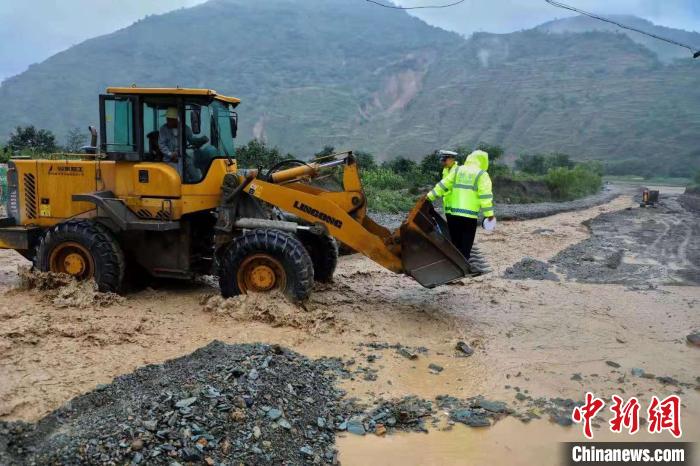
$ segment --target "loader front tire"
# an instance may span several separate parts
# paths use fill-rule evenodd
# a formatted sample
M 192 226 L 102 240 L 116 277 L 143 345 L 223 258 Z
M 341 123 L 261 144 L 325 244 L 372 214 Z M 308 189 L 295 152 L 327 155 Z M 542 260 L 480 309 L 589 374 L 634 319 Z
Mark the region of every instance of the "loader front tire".
M 100 292 L 121 292 L 125 268 L 125 261 L 123 252 L 117 241 L 105 226 L 89 220 L 69 220 L 53 227 L 44 234 L 37 247 L 34 263 L 36 269 L 46 272 L 65 273 L 73 276 L 79 280 L 85 280 L 94 279 Z
M 319 235 L 306 231 L 300 231 L 298 234 L 299 238 L 307 250 L 312 260 L 314 271 L 314 279 L 319 282 L 326 283 L 331 282 L 337 265 L 339 252 L 337 243 L 330 235 L 326 234 Z
M 219 272 L 219 283 L 222 296 L 230 297 L 251 292 L 265 292 L 279 290 L 292 300 L 303 300 L 309 297 L 313 284 L 314 269 L 311 258 L 301 242 L 292 235 L 275 229 L 257 229 L 248 231 L 237 237 L 228 245 L 222 256 Z

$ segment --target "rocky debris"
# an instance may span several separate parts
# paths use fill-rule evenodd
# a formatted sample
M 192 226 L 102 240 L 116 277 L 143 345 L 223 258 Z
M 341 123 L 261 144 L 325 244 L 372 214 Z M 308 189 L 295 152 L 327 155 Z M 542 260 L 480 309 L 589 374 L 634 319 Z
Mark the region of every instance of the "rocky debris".
M 605 213 L 583 223 L 592 231 L 590 237 L 559 252 L 549 261 L 570 280 L 591 283 L 623 284 L 631 290 L 665 292 L 655 288 L 660 285 L 700 285 L 700 250 L 700 214 L 687 210 L 680 204 L 678 195 L 665 195 L 655 209 L 644 209 L 636 208 Z
M 605 361 L 606 364 L 611 367 L 615 368 L 619 368 L 622 366 L 618 363 L 613 361 L 607 360 L 609 361 Z
M 230 345 L 215 342 L 189 355 L 160 365 L 150 365 L 115 379 L 112 383 L 76 398 L 34 424 L 20 422 L 0 423 L 0 464 L 144 464 L 205 463 L 214 464 L 281 464 L 335 463 L 334 432 L 339 424 L 352 415 L 356 408 L 341 398 L 344 393 L 334 387 L 335 377 L 322 362 L 314 361 L 277 346 L 261 345 Z
M 456 344 L 455 348 L 458 352 L 458 355 L 462 357 L 466 357 L 471 356 L 474 352 L 474 350 L 468 345 L 464 342 L 460 341 Z
M 632 368 L 630 372 L 633 376 L 638 377 L 643 377 L 645 373 L 645 372 L 643 369 L 639 368 Z
M 439 373 L 443 371 L 444 369 L 443 367 L 439 365 L 434 363 L 430 363 L 428 367 L 431 372 L 435 373 Z
M 102 308 L 117 304 L 123 303 L 125 298 L 115 293 L 105 293 L 99 292 L 98 287 L 94 280 L 78 281 L 73 277 L 67 274 L 37 271 L 25 266 L 18 267 L 19 281 L 17 291 L 30 291 L 35 290 L 41 292 L 40 296 L 41 300 L 46 301 L 58 308 L 78 308 L 85 309 Z
M 499 401 L 490 401 L 482 397 L 478 397 L 461 400 L 448 395 L 441 395 L 435 398 L 439 408 L 448 412 L 451 421 L 461 423 L 471 427 L 488 427 L 503 417 L 514 413 L 515 412 L 504 403 Z
M 700 332 L 695 332 L 686 336 L 686 339 L 688 343 L 697 347 L 700 347 Z
M 376 406 L 365 416 L 366 431 L 376 433 L 377 426 L 381 424 L 380 431 L 402 430 L 405 431 L 428 432 L 424 422 L 431 420 L 434 413 L 432 402 L 413 396 L 408 396 L 403 398 L 387 401 L 380 400 Z
M 557 275 L 550 271 L 550 265 L 546 263 L 530 257 L 524 257 L 521 261 L 506 269 L 503 274 L 503 278 L 521 280 L 526 279 L 559 281 Z

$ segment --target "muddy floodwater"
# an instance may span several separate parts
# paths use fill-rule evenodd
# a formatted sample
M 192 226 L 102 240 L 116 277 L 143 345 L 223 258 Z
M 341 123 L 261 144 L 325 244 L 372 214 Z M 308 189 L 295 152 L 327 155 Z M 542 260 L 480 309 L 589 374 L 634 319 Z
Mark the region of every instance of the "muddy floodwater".
M 27 263 L 12 251 L 0 251 L 0 409 L 0 419 L 35 421 L 74 397 L 144 365 L 188 354 L 216 339 L 228 343 L 277 343 L 312 358 L 330 356 L 353 361 L 359 373 L 340 382 L 347 395 L 368 403 L 411 395 L 433 401 L 440 394 L 466 398 L 478 396 L 505 402 L 517 412 L 529 411 L 532 398 L 581 400 L 588 390 L 607 400 L 614 394 L 639 397 L 644 409 L 650 397 L 678 394 L 682 400 L 683 441 L 700 439 L 700 348 L 688 344 L 685 336 L 700 329 L 700 288 L 691 282 L 700 269 L 697 259 L 697 217 L 687 213 L 671 198 L 659 209 L 641 209 L 631 196 L 625 195 L 591 209 L 527 221 L 501 222 L 494 234 L 479 233 L 477 241 L 494 271 L 488 275 L 429 290 L 407 278 L 392 274 L 359 255 L 342 257 L 333 284 L 317 285 L 310 301 L 300 308 L 288 303 L 250 296 L 228 303 L 217 298 L 217 290 L 204 281 L 195 284 L 161 283 L 119 299 L 103 301 L 78 288 L 57 294 L 15 290 L 18 279 L 17 267 Z M 474 428 L 446 422 L 428 426 L 429 433 L 390 433 L 384 436 L 339 434 L 336 440 L 342 464 L 559 464 L 559 441 L 583 440 L 580 425 L 563 427 L 543 415 L 527 423 L 507 416 L 490 427 Z M 504 271 L 526 257 L 548 265 L 559 280 L 504 279 Z M 613 275 L 633 270 L 625 280 L 582 280 L 570 273 L 575 254 L 590 256 L 585 263 Z M 631 440 L 623 434 L 612 434 L 607 427 L 608 408 L 593 433 L 601 441 Z M 391 347 L 397 344 L 425 350 L 410 360 Z M 454 350 L 457 342 L 466 342 L 475 352 L 466 358 Z M 634 440 L 665 440 L 668 436 L 638 433 Z M 569 266 L 550 259 L 568 253 Z M 622 251 L 619 260 L 608 261 L 610 253 Z M 595 227 L 604 218 L 605 229 Z

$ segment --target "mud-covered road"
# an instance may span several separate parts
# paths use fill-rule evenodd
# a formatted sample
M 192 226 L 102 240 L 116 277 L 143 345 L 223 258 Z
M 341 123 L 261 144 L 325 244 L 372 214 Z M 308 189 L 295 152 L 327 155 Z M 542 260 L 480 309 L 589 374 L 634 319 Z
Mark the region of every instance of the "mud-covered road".
M 601 397 L 637 395 L 642 401 L 678 392 L 683 400 L 684 439 L 700 439 L 700 349 L 686 344 L 686 335 L 700 329 L 700 286 L 668 286 L 675 281 L 663 277 L 697 277 L 697 226 L 670 203 L 659 209 L 642 210 L 627 194 L 601 206 L 534 220 L 501 223 L 494 234 L 479 233 L 478 242 L 495 271 L 489 275 L 429 290 L 407 278 L 394 275 L 360 256 L 342 257 L 333 285 L 317 285 L 311 300 L 302 309 L 278 299 L 248 297 L 225 303 L 215 297 L 217 291 L 203 283 L 186 285 L 175 283 L 134 293 L 124 299 L 100 303 L 93 300 L 60 296 L 67 305 L 55 306 L 56 296 L 47 297 L 36 291 L 13 291 L 22 259 L 10 251 L 0 251 L 0 283 L 5 291 L 0 298 L 0 420 L 35 420 L 73 398 L 138 367 L 187 354 L 217 339 L 227 343 L 279 343 L 309 357 L 336 356 L 370 369 L 377 377 L 355 377 L 342 382 L 349 395 L 368 401 L 414 394 L 430 400 L 443 393 L 465 398 L 480 395 L 506 402 L 517 410 L 528 410 L 528 397 L 557 397 L 581 400 L 587 390 Z M 559 464 L 558 440 L 582 440 L 579 426 L 562 427 L 544 418 L 526 424 L 510 417 L 482 430 L 457 425 L 432 428 L 430 434 L 399 434 L 382 437 L 342 434 L 338 440 L 342 464 L 367 464 L 370 459 L 382 458 L 383 464 Z M 648 264 L 617 284 L 585 283 L 566 273 L 574 266 L 561 260 L 563 252 L 582 247 L 602 264 L 610 250 L 624 250 L 616 271 L 628 265 Z M 505 279 L 502 272 L 526 256 L 545 262 L 557 257 L 559 281 Z M 415 361 L 379 344 L 368 348 L 367 343 L 386 343 L 426 349 Z M 611 434 L 602 421 L 595 438 L 605 441 L 630 439 L 622 434 Z M 467 342 L 475 351 L 471 357 L 459 357 L 454 348 L 457 341 Z M 632 368 L 674 380 L 631 375 Z M 671 439 L 666 435 L 637 434 L 636 439 Z M 442 371 L 429 370 L 430 363 L 443 367 Z

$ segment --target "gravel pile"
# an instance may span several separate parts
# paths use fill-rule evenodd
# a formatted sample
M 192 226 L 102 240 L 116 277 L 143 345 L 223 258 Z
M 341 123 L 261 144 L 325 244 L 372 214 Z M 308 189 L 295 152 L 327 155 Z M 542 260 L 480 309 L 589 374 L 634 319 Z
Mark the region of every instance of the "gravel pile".
M 276 345 L 230 345 L 214 342 L 190 355 L 158 365 L 151 365 L 115 379 L 112 383 L 73 400 L 36 423 L 0 423 L 0 464 L 187 464 L 332 464 L 337 461 L 334 445 L 335 432 L 352 414 L 349 403 L 341 401 L 343 393 L 334 387 L 334 375 L 321 361 L 313 361 Z
M 526 257 L 512 266 L 507 268 L 504 272 L 503 277 L 510 279 L 524 279 L 560 281 L 557 275 L 550 271 L 550 264 L 535 259 L 530 257 Z

